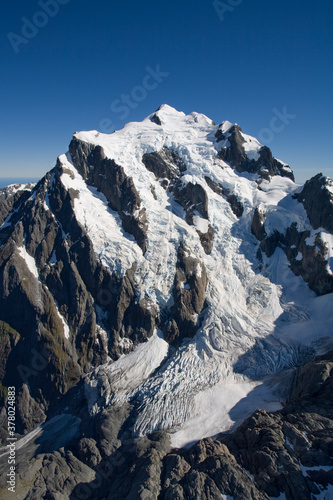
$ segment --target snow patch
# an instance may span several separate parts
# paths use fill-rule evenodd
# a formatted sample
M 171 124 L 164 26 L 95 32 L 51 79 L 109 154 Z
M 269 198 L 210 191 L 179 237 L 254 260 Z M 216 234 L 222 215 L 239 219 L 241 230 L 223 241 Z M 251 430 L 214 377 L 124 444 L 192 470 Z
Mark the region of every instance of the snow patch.
M 262 146 L 258 140 L 242 132 L 241 134 L 245 141 L 246 142 L 242 145 L 246 153 L 247 158 L 250 160 L 258 161 L 260 157 L 260 150 Z
M 66 339 L 69 339 L 70 335 L 70 332 L 69 327 L 64 318 L 61 314 L 59 310 L 59 306 L 56 300 L 54 299 L 57 314 L 62 323 L 64 332 L 64 335 Z
M 170 434 L 172 447 L 180 448 L 185 446 L 189 446 L 194 442 L 199 440 L 231 429 L 239 425 L 243 420 L 251 415 L 256 409 L 260 408 L 270 411 L 275 411 L 283 407 L 273 394 L 269 388 L 261 382 L 255 382 L 248 380 L 244 380 L 238 381 L 231 377 L 211 388 L 198 393 L 195 398 L 195 404 L 193 414 L 182 427 L 182 429 Z
M 209 228 L 209 222 L 208 220 L 203 218 L 199 215 L 194 215 L 193 220 L 195 228 L 202 233 L 206 234 Z
M 27 251 L 25 246 L 24 245 L 22 246 L 17 249 L 19 254 L 24 260 L 29 270 L 34 276 L 36 278 L 39 280 L 39 275 L 35 260 Z

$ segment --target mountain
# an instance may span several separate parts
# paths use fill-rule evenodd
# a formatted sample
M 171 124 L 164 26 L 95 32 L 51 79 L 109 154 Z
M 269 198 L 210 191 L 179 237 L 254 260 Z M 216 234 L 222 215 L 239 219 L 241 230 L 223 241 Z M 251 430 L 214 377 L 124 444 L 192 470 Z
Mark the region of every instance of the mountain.
M 96 131 L 74 133 L 68 152 L 58 157 L 56 166 L 34 185 L 10 187 L 0 190 L 0 337 L 1 347 L 0 396 L 4 405 L 8 387 L 16 386 L 17 471 L 19 498 L 81 498 L 85 487 L 89 499 L 207 498 L 262 499 L 277 497 L 290 499 L 325 498 L 320 490 L 332 482 L 332 475 L 324 469 L 333 465 L 331 395 L 333 292 L 333 181 L 319 174 L 300 186 L 295 184 L 292 169 L 235 124 L 225 121 L 218 125 L 200 113 L 185 114 L 165 105 L 140 123 L 130 123 L 110 136 Z M 5 488 L 7 423 L 5 406 L 1 413 L 1 486 Z

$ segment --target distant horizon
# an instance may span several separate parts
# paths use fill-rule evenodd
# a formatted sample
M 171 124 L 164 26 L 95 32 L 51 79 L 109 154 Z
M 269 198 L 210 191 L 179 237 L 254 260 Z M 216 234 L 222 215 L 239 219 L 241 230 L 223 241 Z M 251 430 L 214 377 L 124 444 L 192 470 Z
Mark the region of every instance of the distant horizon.
M 37 176 L 29 177 L 19 176 L 17 177 L 0 177 L 0 189 L 3 189 L 8 186 L 15 184 L 20 184 L 33 183 L 39 181 L 41 177 L 35 177 Z

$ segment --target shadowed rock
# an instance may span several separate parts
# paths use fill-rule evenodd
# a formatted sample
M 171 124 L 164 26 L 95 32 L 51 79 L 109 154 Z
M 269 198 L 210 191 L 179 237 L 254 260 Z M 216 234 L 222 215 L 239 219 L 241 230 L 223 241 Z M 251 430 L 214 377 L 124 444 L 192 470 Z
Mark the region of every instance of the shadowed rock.
M 166 341 L 173 345 L 179 345 L 182 340 L 186 337 L 193 337 L 198 327 L 198 318 L 204 307 L 206 295 L 207 277 L 206 270 L 203 264 L 196 258 L 192 255 L 190 250 L 182 243 L 178 250 L 178 255 L 175 280 L 174 283 L 174 296 L 175 304 L 172 310 L 172 315 L 167 324 L 164 331 Z
M 262 179 L 269 179 L 271 176 L 278 175 L 282 177 L 287 177 L 294 181 L 294 177 L 293 173 L 289 167 L 273 157 L 270 149 L 266 146 L 262 146 L 259 152 L 259 157 L 257 160 L 253 159 L 249 159 L 243 146 L 245 140 L 242 134 L 242 131 L 238 125 L 233 125 L 224 135 L 219 128 L 216 135 L 217 142 L 228 141 L 229 144 L 221 148 L 218 154 L 219 158 L 220 158 L 241 173 L 244 172 L 259 174 Z
M 332 181 L 320 173 L 308 180 L 300 193 L 296 195 L 299 202 L 303 203 L 312 226 L 315 229 L 322 228 L 328 230 L 332 235 L 333 231 L 333 186 Z

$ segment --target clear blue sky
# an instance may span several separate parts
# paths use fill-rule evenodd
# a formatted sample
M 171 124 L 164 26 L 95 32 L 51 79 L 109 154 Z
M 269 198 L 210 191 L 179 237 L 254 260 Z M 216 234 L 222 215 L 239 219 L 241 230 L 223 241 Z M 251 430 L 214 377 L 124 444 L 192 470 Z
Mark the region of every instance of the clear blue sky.
M 332 147 L 333 32 L 333 4 L 327 0 L 221 0 L 219 14 L 211 1 L 188 0 L 111 2 L 104 0 L 59 0 L 53 14 L 35 15 L 43 10 L 37 1 L 13 0 L 0 3 L 0 21 L 2 70 L 1 79 L 1 118 L 0 177 L 19 176 L 41 176 L 55 164 L 56 157 L 66 151 L 73 133 L 79 130 L 101 129 L 101 120 L 106 118 L 114 123 L 105 122 L 108 130 L 121 128 L 127 121 L 141 120 L 164 102 L 187 113 L 194 111 L 203 112 L 217 123 L 223 120 L 236 121 L 247 134 L 267 137 L 274 156 L 290 164 L 299 183 L 320 171 L 333 177 Z M 156 85 L 148 76 L 147 67 L 155 70 L 158 64 L 164 75 Z M 129 113 L 119 111 L 120 101 L 133 92 L 135 97 L 127 107 Z M 293 118 L 287 119 L 285 124 L 276 119 L 274 109 L 282 114 L 284 108 Z M 23 18 L 37 23 L 40 27 L 29 32 Z M 8 32 L 18 35 L 25 38 L 8 37 Z M 142 91 L 143 82 L 149 90 Z M 228 9 L 223 13 L 223 3 Z

